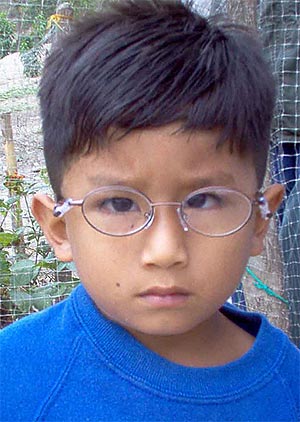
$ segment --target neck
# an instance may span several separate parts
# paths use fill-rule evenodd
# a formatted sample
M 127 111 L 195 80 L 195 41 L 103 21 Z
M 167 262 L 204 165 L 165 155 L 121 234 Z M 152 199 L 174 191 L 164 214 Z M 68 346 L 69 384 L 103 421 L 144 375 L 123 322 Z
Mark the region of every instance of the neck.
M 220 312 L 216 312 L 210 319 L 200 324 L 188 332 L 182 334 L 165 336 L 157 335 L 150 335 L 129 330 L 132 335 L 146 347 L 161 356 L 173 362 L 184 366 L 193 367 L 208 367 L 224 365 L 240 358 L 250 349 L 254 341 L 253 337 L 228 319 Z

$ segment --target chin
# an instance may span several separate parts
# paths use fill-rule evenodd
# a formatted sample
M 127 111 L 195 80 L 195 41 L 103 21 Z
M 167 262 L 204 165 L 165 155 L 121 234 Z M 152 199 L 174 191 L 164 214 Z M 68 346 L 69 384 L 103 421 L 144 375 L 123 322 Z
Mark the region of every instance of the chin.
M 124 326 L 128 331 L 136 337 L 139 337 L 139 335 L 146 336 L 176 336 L 183 335 L 193 330 L 195 327 L 194 325 L 190 326 L 191 325 L 175 325 L 168 323 L 161 323 L 156 326 L 152 324 L 151 326 L 141 326 L 143 325 L 135 326 Z

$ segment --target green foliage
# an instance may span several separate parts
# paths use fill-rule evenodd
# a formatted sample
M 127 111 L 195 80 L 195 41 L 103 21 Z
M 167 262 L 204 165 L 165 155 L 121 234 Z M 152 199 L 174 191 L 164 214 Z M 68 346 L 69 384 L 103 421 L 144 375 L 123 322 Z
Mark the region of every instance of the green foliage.
M 72 263 L 58 262 L 30 211 L 29 199 L 32 195 L 45 186 L 37 183 L 28 182 L 21 176 L 16 174 L 6 178 L 4 185 L 9 191 L 8 198 L 0 198 L 0 295 L 1 303 L 0 326 L 3 326 L 31 312 L 37 312 L 59 301 L 68 295 L 78 283 L 78 279 L 74 272 L 74 267 Z M 41 172 L 41 179 L 48 183 L 45 172 Z
M 44 33 L 48 17 L 55 13 L 56 5 L 56 0 L 49 0 L 42 2 L 39 0 L 32 0 L 27 3 L 23 3 L 20 10 L 17 9 L 20 8 L 19 3 L 16 6 L 16 10 L 15 17 L 18 18 L 21 13 L 23 20 L 23 33 L 28 33 L 28 32 L 33 34 L 41 39 Z
M 15 25 L 11 22 L 8 19 L 5 13 L 0 13 L 0 59 L 2 58 L 11 52 L 15 52 Z
M 30 95 L 36 95 L 38 90 L 37 86 L 29 86 L 25 87 L 17 88 L 12 88 L 6 92 L 0 93 L 0 101 L 4 101 L 10 99 L 15 99 L 27 97 Z
M 72 6 L 73 7 L 75 16 L 77 16 L 81 15 L 86 11 L 92 12 L 101 7 L 101 4 L 106 0 L 73 0 L 75 1 L 71 2 Z
M 21 58 L 22 62 L 24 66 L 24 74 L 28 77 L 36 77 L 40 75 L 43 67 L 42 50 L 37 46 L 26 52 L 22 53 Z
M 47 18 L 43 12 L 41 12 L 33 19 L 29 34 L 27 34 L 21 38 L 20 45 L 21 59 L 23 63 L 24 67 L 24 74 L 29 77 L 35 77 L 40 75 L 42 70 L 43 64 L 42 51 L 39 46 L 39 44 L 45 35 L 46 31 L 47 23 Z
M 34 19 L 33 21 L 32 28 L 32 33 L 34 37 L 36 37 L 37 40 L 41 40 L 45 34 L 47 25 L 47 20 L 48 20 L 44 12 L 40 12 Z
M 29 33 L 26 33 L 26 35 L 22 35 L 20 43 L 20 52 L 25 52 L 31 49 L 35 46 L 41 41 L 44 36 L 46 32 L 47 22 L 47 18 L 44 12 L 40 12 L 32 21 L 31 27 Z
M 21 53 L 25 53 L 38 46 L 40 42 L 47 33 L 47 24 L 50 17 L 56 13 L 57 0 L 49 0 L 42 2 L 39 0 L 32 0 L 28 3 L 9 3 L 9 19 L 6 13 L 0 11 L 0 59 L 11 52 L 15 52 L 17 48 Z M 73 8 L 75 17 L 82 15 L 87 11 L 91 12 L 99 9 L 105 0 L 74 0 L 70 3 Z M 37 76 L 41 70 L 36 68 L 31 76 Z M 32 60 L 35 65 L 39 58 L 35 54 Z M 25 56 L 25 61 L 31 60 Z
M 33 39 L 32 35 L 24 35 L 21 37 L 20 46 L 20 52 L 25 52 L 33 48 L 34 44 L 34 37 Z

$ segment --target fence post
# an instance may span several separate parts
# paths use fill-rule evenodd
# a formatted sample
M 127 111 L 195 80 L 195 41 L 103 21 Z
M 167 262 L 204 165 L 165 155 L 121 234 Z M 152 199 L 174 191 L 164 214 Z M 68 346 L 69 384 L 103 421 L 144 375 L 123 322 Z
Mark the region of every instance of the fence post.
M 10 175 L 14 174 L 17 170 L 17 165 L 14 147 L 13 136 L 12 126 L 11 119 L 11 113 L 9 112 L 1 114 L 1 121 L 2 133 L 4 140 L 4 147 L 6 159 L 7 167 L 7 171 L 8 175 Z
M 9 196 L 12 197 L 17 195 L 16 188 L 16 184 L 13 180 L 13 176 L 17 179 L 18 174 L 17 169 L 17 163 L 14 145 L 12 124 L 11 117 L 11 112 L 9 112 L 0 114 L 1 130 L 4 141 L 4 148 L 6 159 L 8 180 L 7 181 L 7 187 L 9 192 Z M 12 230 L 15 231 L 23 226 L 22 217 L 21 213 L 22 213 L 20 201 L 20 197 L 18 200 L 11 205 L 12 213 L 11 212 L 12 220 Z M 18 251 L 19 252 L 23 253 L 24 251 L 23 237 L 20 235 L 17 247 Z

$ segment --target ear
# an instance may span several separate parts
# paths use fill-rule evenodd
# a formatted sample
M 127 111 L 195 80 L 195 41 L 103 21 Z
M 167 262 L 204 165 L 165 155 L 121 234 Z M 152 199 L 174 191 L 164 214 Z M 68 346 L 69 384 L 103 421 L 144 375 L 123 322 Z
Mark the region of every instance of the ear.
M 254 232 L 252 241 L 251 256 L 255 256 L 261 254 L 263 250 L 264 246 L 263 242 L 269 227 L 270 219 L 264 219 L 261 214 L 259 208 L 256 213 L 255 222 Z M 274 184 L 267 188 L 268 189 L 264 192 L 264 196 L 267 202 L 269 209 L 272 214 L 276 212 L 277 209 L 282 201 L 284 193 L 284 187 L 278 184 Z
M 53 210 L 55 203 L 48 195 L 42 194 L 36 194 L 33 199 L 32 204 L 32 212 L 42 229 L 50 245 L 53 247 L 56 257 L 60 260 L 64 262 L 68 262 L 72 261 L 72 255 L 71 246 L 68 239 L 65 223 L 63 218 L 54 217 Z

